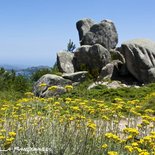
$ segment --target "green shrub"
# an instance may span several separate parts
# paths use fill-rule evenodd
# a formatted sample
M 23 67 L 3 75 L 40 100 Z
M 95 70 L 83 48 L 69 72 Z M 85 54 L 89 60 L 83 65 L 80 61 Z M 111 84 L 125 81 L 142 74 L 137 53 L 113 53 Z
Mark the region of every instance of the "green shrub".
M 33 73 L 31 77 L 32 82 L 33 81 L 35 81 L 39 80 L 39 78 L 46 74 L 50 74 L 51 73 L 51 69 L 45 68 L 41 69 L 40 69 Z
M 16 94 L 22 94 L 26 92 L 26 91 L 30 91 L 32 90 L 32 86 L 31 81 L 23 76 L 22 75 L 18 76 L 15 75 L 15 71 L 13 71 L 13 70 L 9 72 L 10 71 L 5 71 L 2 67 L 0 70 L 0 86 L 1 90 L 0 88 L 1 97 L 4 98 L 6 93 L 8 95 L 10 93 L 12 97 L 17 93 L 15 92 L 19 92 Z M 5 94 L 3 93 L 5 92 Z M 6 92 L 10 92 L 8 93 Z

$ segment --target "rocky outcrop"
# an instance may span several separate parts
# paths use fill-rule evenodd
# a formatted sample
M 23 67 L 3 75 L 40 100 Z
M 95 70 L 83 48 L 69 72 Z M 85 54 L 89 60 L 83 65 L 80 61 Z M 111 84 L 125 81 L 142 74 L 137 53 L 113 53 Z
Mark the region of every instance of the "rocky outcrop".
M 78 25 L 79 36 L 81 44 L 82 45 L 90 45 L 99 44 L 103 46 L 107 49 L 114 49 L 116 46 L 118 42 L 118 35 L 115 26 L 113 22 L 109 20 L 104 20 L 102 21 L 98 24 L 93 24 L 93 22 L 87 22 L 90 20 L 85 20 L 84 24 Z M 77 23 L 81 23 L 83 22 L 79 22 Z
M 59 96 L 65 93 L 66 93 L 66 89 L 64 87 L 58 86 L 57 87 L 57 88 L 53 90 L 48 89 L 44 92 L 40 93 L 39 97 L 46 97 L 46 98 L 55 96 Z
M 98 86 L 105 86 L 109 89 L 114 89 L 118 88 L 127 87 L 127 85 L 123 85 L 120 81 L 112 81 L 110 82 L 96 82 L 91 84 L 87 89 L 89 90 L 94 88 Z
M 137 39 L 129 41 L 123 43 L 121 47 L 122 51 L 123 51 L 126 62 L 127 67 L 130 73 L 139 81 L 143 83 L 147 83 L 154 82 L 155 80 L 155 42 L 151 41 L 152 40 L 142 39 Z
M 118 60 L 125 64 L 125 59 L 123 55 L 124 54 L 122 54 L 118 51 L 114 49 L 111 49 L 110 51 L 111 59 L 114 60 Z
M 101 71 L 102 67 L 106 65 L 106 64 L 110 62 L 111 58 L 109 51 L 103 47 L 103 46 L 99 44 L 96 44 L 92 46 L 88 45 L 86 45 L 82 46 L 75 51 L 74 56 L 74 66 L 76 71 L 79 71 L 86 70 L 93 74 L 98 73 Z
M 88 75 L 92 74 L 91 75 L 96 82 L 95 82 L 88 87 L 89 90 L 97 86 L 102 85 L 106 86 L 108 88 L 114 88 L 129 87 L 134 86 L 132 87 L 138 88 L 144 84 L 142 83 L 148 83 L 155 82 L 155 42 L 145 39 L 137 39 L 124 42 L 121 46 L 116 48 L 118 41 L 118 35 L 115 26 L 113 22 L 109 20 L 104 20 L 97 24 L 90 19 L 84 19 L 77 22 L 76 24 L 79 34 L 79 38 L 81 46 L 73 52 L 62 51 L 57 54 L 57 63 L 59 71 L 63 73 L 62 76 L 47 74 L 43 76 L 35 83 L 34 88 L 34 95 L 42 97 L 47 97 L 60 95 L 66 92 L 64 86 L 69 85 L 74 86 L 86 80 Z M 105 80 L 108 79 L 108 81 Z
M 72 82 L 70 80 L 62 78 L 62 77 L 55 75 L 51 74 L 47 74 L 43 76 L 35 83 L 34 88 L 34 94 L 37 96 L 42 97 L 46 97 L 54 95 L 57 96 L 55 95 L 59 95 L 65 92 L 65 89 L 63 88 L 65 85 L 72 84 Z M 56 86 L 58 87 L 54 90 L 56 91 L 52 91 L 48 89 L 52 86 Z
M 88 71 L 79 71 L 81 72 L 69 73 L 64 73 L 62 76 L 63 78 L 71 80 L 73 82 L 81 82 L 85 81 L 88 75 Z
M 126 84 L 120 81 L 119 81 L 113 80 L 115 81 L 108 81 L 110 82 L 106 81 L 101 81 L 92 83 L 87 89 L 89 90 L 95 88 L 99 86 L 104 86 L 108 88 L 109 89 L 125 88 L 124 87 L 126 88 L 127 87 L 130 88 L 128 87 L 140 88 L 140 85 L 136 84 L 138 83 L 132 84 L 134 83 L 130 84 Z
M 62 51 L 60 52 L 58 52 L 57 55 L 57 64 L 60 71 L 60 72 L 67 73 L 74 73 L 74 69 L 73 60 L 74 54 L 72 52 Z
M 76 27 L 78 31 L 79 35 L 79 37 L 80 43 L 82 39 L 85 35 L 95 23 L 90 19 L 81 19 L 83 20 L 79 20 L 76 24 Z
M 111 62 L 107 64 L 107 65 L 103 67 L 98 78 L 98 80 L 113 79 L 111 80 L 116 79 L 119 77 L 120 70 L 121 72 L 122 62 L 118 60 L 115 60 Z

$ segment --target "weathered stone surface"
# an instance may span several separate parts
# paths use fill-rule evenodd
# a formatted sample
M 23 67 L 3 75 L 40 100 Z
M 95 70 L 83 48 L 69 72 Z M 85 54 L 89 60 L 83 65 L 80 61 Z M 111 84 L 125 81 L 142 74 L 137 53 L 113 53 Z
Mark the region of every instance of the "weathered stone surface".
M 154 82 L 155 80 L 155 42 L 151 41 L 152 40 L 142 39 L 137 39 L 133 40 L 126 42 L 122 44 L 121 48 L 124 54 L 126 60 L 126 64 L 129 71 L 135 78 L 141 82 L 146 83 Z
M 85 81 L 88 74 L 88 71 L 79 71 L 81 72 L 69 73 L 64 73 L 62 76 L 63 78 L 71 80 L 73 82 L 81 82 Z
M 64 87 L 58 86 L 57 85 L 57 89 L 56 89 L 52 91 L 53 90 L 48 90 L 48 89 L 39 96 L 41 97 L 46 97 L 59 96 L 65 93 L 66 93 L 66 89 Z
M 98 78 L 98 80 L 111 79 L 116 79 L 119 75 L 121 69 L 122 63 L 122 62 L 118 60 L 115 60 L 109 63 L 105 66 L 103 67 L 100 74 Z
M 89 45 L 100 44 L 105 47 L 105 48 L 109 50 L 110 49 L 114 49 L 116 46 L 118 42 L 118 36 L 115 26 L 113 22 L 109 20 L 104 20 L 102 21 L 98 24 L 93 24 L 95 25 L 91 26 L 89 31 L 85 34 L 81 40 L 81 45 Z
M 95 23 L 90 19 L 81 19 L 83 20 L 79 20 L 76 24 L 76 27 L 78 31 L 79 35 L 79 37 L 80 43 L 83 37 L 90 29 L 90 27 L 94 25 Z
M 101 71 L 102 67 L 106 65 L 106 64 L 110 62 L 111 58 L 109 51 L 103 47 L 103 46 L 99 44 L 96 44 L 92 46 L 88 45 L 86 45 L 82 46 L 75 51 L 74 54 L 74 66 L 76 71 L 79 71 L 86 70 L 93 74 L 97 74 Z
M 114 49 L 111 49 L 110 52 L 112 61 L 113 60 L 118 60 L 122 62 L 124 65 L 125 63 L 125 59 L 123 55 L 124 54 L 122 54 L 118 51 Z
M 87 89 L 89 90 L 101 85 L 104 86 L 105 86 L 109 89 L 114 89 L 121 88 L 125 87 L 126 89 L 126 87 L 130 88 L 128 87 L 140 88 L 140 85 L 136 84 L 137 83 L 133 84 L 127 84 L 120 82 L 122 81 L 115 81 L 117 80 L 108 82 L 101 81 L 95 82 L 90 85 Z
M 62 51 L 60 52 L 58 52 L 57 55 L 57 64 L 60 71 L 64 73 L 73 73 L 74 71 L 73 60 L 74 54 L 70 52 Z
M 92 89 L 100 85 L 105 86 L 110 89 L 110 88 L 114 89 L 124 87 L 129 87 L 127 85 L 123 84 L 119 81 L 105 82 L 103 82 L 99 81 L 101 82 L 96 82 L 91 84 L 88 88 L 88 90 Z
M 36 96 L 45 97 L 49 96 L 50 94 L 53 95 L 59 95 L 65 92 L 65 89 L 62 87 L 68 84 L 71 84 L 72 82 L 70 80 L 62 78 L 62 77 L 55 75 L 51 74 L 47 74 L 43 76 L 35 83 L 34 88 L 34 93 Z M 54 91 L 53 92 L 48 90 L 48 88 L 51 86 L 57 86 L 57 89 Z M 44 86 L 39 86 L 42 84 L 47 84 Z

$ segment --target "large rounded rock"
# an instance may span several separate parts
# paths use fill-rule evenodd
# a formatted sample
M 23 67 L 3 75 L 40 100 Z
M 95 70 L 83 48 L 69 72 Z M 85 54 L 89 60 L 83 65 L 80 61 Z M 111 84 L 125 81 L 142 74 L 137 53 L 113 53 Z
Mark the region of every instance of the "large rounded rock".
M 71 80 L 73 82 L 81 82 L 85 81 L 88 75 L 88 71 L 78 71 L 80 72 L 70 73 L 64 73 L 62 76 L 63 78 Z
M 83 37 L 81 41 L 81 45 L 89 45 L 100 44 L 105 47 L 105 48 L 109 50 L 110 49 L 114 49 L 116 46 L 118 42 L 118 36 L 115 26 L 113 22 L 109 20 L 104 20 L 102 21 L 98 24 L 94 24 L 94 25 L 90 27 L 90 29 Z
M 79 20 L 76 24 L 76 27 L 78 31 L 79 35 L 79 37 L 80 43 L 82 39 L 85 34 L 90 30 L 91 26 L 95 25 L 94 24 L 94 22 L 90 19 L 81 19 L 83 20 Z
M 146 83 L 154 82 L 155 80 L 155 42 L 151 41 L 152 40 L 142 39 L 137 39 L 129 41 L 123 43 L 121 47 L 124 54 L 126 60 L 126 64 L 129 71 L 135 78 L 141 82 Z
M 57 55 L 57 64 L 60 71 L 64 73 L 74 73 L 73 59 L 74 55 L 73 53 L 64 51 L 60 51 L 62 52 L 58 52 Z
M 34 94 L 37 96 L 42 97 L 46 97 L 60 95 L 66 91 L 64 88 L 65 85 L 72 84 L 72 82 L 70 80 L 62 78 L 62 77 L 52 74 L 47 74 L 43 76 L 35 83 L 34 88 Z M 58 88 L 53 91 L 49 90 L 50 89 L 48 88 L 52 86 L 58 86 L 56 87 Z
M 109 63 L 105 66 L 103 67 L 98 78 L 98 80 L 111 79 L 111 80 L 116 79 L 119 77 L 121 68 L 122 66 L 122 62 L 118 60 L 113 60 L 113 61 Z
M 118 51 L 115 49 L 111 49 L 110 52 L 112 60 L 118 60 L 122 62 L 124 65 L 125 63 L 125 59 L 123 55 L 124 54 L 122 54 Z
M 86 70 L 90 72 L 92 74 L 96 76 L 101 71 L 102 67 L 106 65 L 106 64 L 110 62 L 111 58 L 110 52 L 101 45 L 100 44 L 96 44 L 92 46 L 88 45 L 84 45 L 77 49 L 74 54 L 74 66 L 76 71 L 82 71 L 82 70 L 86 71 Z

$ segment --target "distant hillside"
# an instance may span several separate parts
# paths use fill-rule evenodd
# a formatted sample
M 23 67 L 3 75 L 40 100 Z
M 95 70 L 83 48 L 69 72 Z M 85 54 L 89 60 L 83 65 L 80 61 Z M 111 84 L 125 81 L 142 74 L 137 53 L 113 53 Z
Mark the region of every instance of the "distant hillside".
M 40 69 L 44 69 L 45 68 L 49 69 L 51 67 L 47 66 L 38 66 L 34 67 L 30 67 L 25 69 L 18 70 L 16 71 L 16 75 L 22 75 L 26 77 L 30 77 L 33 73 Z
M 44 69 L 45 68 L 49 69 L 51 67 L 47 66 L 39 66 L 24 68 L 22 68 L 10 65 L 0 65 L 0 69 L 2 66 L 5 70 L 9 71 L 14 70 L 15 71 L 17 76 L 20 75 L 22 75 L 26 77 L 30 77 L 33 73 L 40 69 Z
M 15 71 L 23 69 L 25 67 L 20 67 L 12 65 L 2 64 L 1 63 L 0 68 L 3 68 L 8 71 L 12 70 L 16 70 Z

